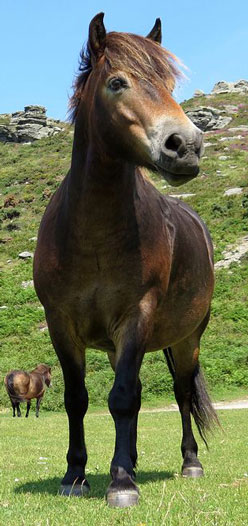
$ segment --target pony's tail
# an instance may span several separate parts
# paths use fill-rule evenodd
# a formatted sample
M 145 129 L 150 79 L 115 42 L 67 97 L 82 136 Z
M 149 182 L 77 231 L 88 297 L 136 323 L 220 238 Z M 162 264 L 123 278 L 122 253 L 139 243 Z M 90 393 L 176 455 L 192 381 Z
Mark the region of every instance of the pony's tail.
M 195 368 L 192 378 L 192 388 L 191 407 L 190 409 L 200 435 L 207 447 L 207 436 L 209 432 L 211 432 L 216 425 L 221 427 L 217 414 L 213 406 L 210 398 L 208 394 L 206 384 L 203 373 L 201 371 L 199 363 L 198 363 Z M 175 378 L 175 364 L 171 348 L 163 350 L 169 370 L 174 380 Z
M 207 390 L 206 382 L 203 374 L 200 368 L 200 364 L 197 364 L 193 376 L 193 388 L 191 406 L 191 411 L 200 435 L 207 447 L 207 439 L 208 433 L 212 432 L 215 426 L 221 427 L 217 414 L 213 406 Z
M 7 392 L 9 396 L 13 402 L 20 402 L 24 400 L 16 393 L 14 386 L 14 379 L 15 373 L 13 372 L 14 373 L 10 373 L 5 377 L 4 381 Z

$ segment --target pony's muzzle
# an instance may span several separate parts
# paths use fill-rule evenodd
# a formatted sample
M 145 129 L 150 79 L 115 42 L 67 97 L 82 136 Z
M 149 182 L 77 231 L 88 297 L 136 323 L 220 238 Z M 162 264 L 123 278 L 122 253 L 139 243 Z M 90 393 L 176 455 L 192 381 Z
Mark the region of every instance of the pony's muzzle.
M 164 143 L 162 147 L 162 153 L 170 159 L 177 160 L 187 157 L 187 153 L 190 152 L 195 155 L 199 160 L 203 153 L 203 132 L 194 126 L 194 129 L 190 133 L 181 131 L 178 134 L 177 132 L 170 134 L 165 138 Z
M 196 177 L 199 172 L 199 160 L 203 153 L 203 133 L 195 126 L 185 130 L 176 131 L 167 135 L 162 143 L 159 160 L 157 164 L 158 169 L 165 178 L 170 178 L 170 184 L 181 184 L 192 178 Z

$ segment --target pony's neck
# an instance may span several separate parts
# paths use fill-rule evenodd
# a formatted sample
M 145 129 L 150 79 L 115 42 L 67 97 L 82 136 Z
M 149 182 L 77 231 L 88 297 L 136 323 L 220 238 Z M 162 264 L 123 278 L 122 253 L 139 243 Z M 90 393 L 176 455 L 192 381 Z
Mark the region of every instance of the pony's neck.
M 73 149 L 71 169 L 68 182 L 68 212 L 73 220 L 75 231 L 84 232 L 86 237 L 90 239 L 101 237 L 106 234 L 110 235 L 122 231 L 135 220 L 135 207 L 134 203 L 137 193 L 137 172 L 135 166 L 130 163 L 110 158 L 100 154 L 94 146 L 89 143 L 86 148 L 84 143 L 75 139 Z
M 99 151 L 98 145 L 92 144 L 88 139 L 85 130 L 79 134 L 79 130 L 75 130 L 70 175 L 70 179 L 72 191 L 77 199 L 85 201 L 97 201 L 100 197 L 100 201 L 103 205 L 104 197 L 109 201 L 115 197 L 117 199 L 120 192 L 122 201 L 126 198 L 130 200 L 130 192 L 126 197 L 127 188 L 135 188 L 135 178 L 136 168 L 134 164 L 118 159 L 113 158 Z

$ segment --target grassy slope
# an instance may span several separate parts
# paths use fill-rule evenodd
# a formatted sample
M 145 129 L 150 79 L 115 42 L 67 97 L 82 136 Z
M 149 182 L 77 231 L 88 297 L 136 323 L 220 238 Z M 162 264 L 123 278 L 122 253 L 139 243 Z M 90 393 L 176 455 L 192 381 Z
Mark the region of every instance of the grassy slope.
M 248 452 L 247 441 L 243 439 L 247 431 L 247 410 L 221 412 L 219 414 L 225 433 L 218 432 L 210 441 L 210 452 L 206 451 L 205 446 L 199 442 L 199 456 L 205 468 L 205 478 L 193 480 L 180 478 L 181 461 L 180 444 L 181 428 L 179 414 L 171 413 L 141 414 L 138 435 L 139 463 L 137 479 L 141 494 L 139 506 L 123 510 L 110 508 L 105 504 L 104 495 L 109 482 L 109 465 L 113 454 L 114 442 L 114 428 L 110 417 L 90 415 L 86 416 L 86 438 L 88 449 L 87 477 L 91 485 L 90 497 L 86 499 L 67 498 L 56 495 L 66 466 L 65 456 L 67 445 L 67 422 L 64 414 L 43 412 L 38 420 L 32 414 L 29 419 L 13 419 L 8 415 L 0 415 L 2 443 L 0 449 L 1 482 L 0 489 L 0 524 L 14 526 L 23 524 L 31 526 L 75 526 L 79 524 L 98 526 L 120 525 L 127 526 L 180 526 L 247 526 L 247 503 L 248 487 L 247 458 Z
M 19 260 L 18 255 L 23 250 L 34 251 L 36 242 L 31 239 L 36 235 L 41 216 L 51 195 L 69 168 L 72 139 L 72 131 L 68 124 L 67 131 L 52 138 L 43 139 L 30 145 L 12 144 L 0 144 L 1 205 L 10 197 L 14 206 L 2 207 L 0 211 L 2 223 L 1 245 L 2 261 L 2 281 L 0 306 L 4 305 L 9 308 L 0 310 L 1 321 L 0 338 L 4 340 L 1 351 L 0 392 L 0 404 L 4 406 L 8 403 L 2 380 L 7 371 L 13 368 L 31 369 L 40 361 L 53 365 L 53 388 L 45 395 L 44 406 L 49 409 L 58 409 L 63 406 L 62 383 L 61 372 L 47 332 L 42 330 L 44 323 L 44 313 L 31 286 L 25 289 L 20 284 L 32 279 L 32 260 Z M 248 179 L 247 175 L 248 145 L 247 137 L 220 142 L 221 138 L 239 134 L 226 130 L 208 133 L 204 141 L 212 143 L 206 150 L 202 163 L 201 174 L 197 179 L 178 189 L 166 186 L 164 181 L 152 176 L 155 183 L 162 192 L 173 194 L 186 192 L 197 194 L 186 201 L 202 216 L 208 226 L 214 240 L 216 260 L 222 259 L 222 251 L 229 243 L 236 243 L 248 232 Z M 212 310 L 212 320 L 202 340 L 202 360 L 210 386 L 217 396 L 229 390 L 247 389 L 248 383 L 247 332 L 248 318 L 247 302 L 248 292 L 248 272 L 247 259 L 241 265 L 233 264 L 230 269 L 217 271 L 215 293 Z M 165 395 L 171 396 L 172 388 L 171 381 L 161 353 L 154 353 L 146 356 L 142 367 L 143 399 L 148 402 Z M 104 353 L 89 351 L 87 361 L 87 380 L 91 402 L 99 404 L 105 401 L 112 382 L 113 376 Z M 198 104 L 215 106 L 221 108 L 224 104 L 234 104 L 239 106 L 229 127 L 247 123 L 247 97 L 237 94 L 195 99 L 184 104 L 186 108 Z M 223 196 L 226 188 L 243 186 L 243 194 L 229 197 Z M 226 160 L 218 160 L 222 154 L 227 156 Z

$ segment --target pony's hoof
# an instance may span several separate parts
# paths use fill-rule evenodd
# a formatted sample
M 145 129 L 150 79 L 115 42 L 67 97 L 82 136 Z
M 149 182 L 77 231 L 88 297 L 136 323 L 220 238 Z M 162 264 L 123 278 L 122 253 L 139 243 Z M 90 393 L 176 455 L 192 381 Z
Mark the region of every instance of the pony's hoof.
M 78 483 L 72 484 L 61 484 L 59 491 L 59 495 L 68 497 L 73 496 L 79 497 L 83 497 L 87 496 L 90 490 L 90 487 L 87 481 L 84 481 L 80 484 L 76 484 Z
M 106 497 L 107 502 L 110 507 L 126 508 L 127 507 L 133 506 L 138 504 L 139 494 L 138 490 L 135 490 L 131 489 L 129 490 L 111 491 L 107 492 Z
M 194 478 L 198 478 L 204 476 L 204 473 L 202 467 L 198 466 L 193 466 L 191 467 L 186 467 L 182 469 L 182 476 L 185 477 Z

